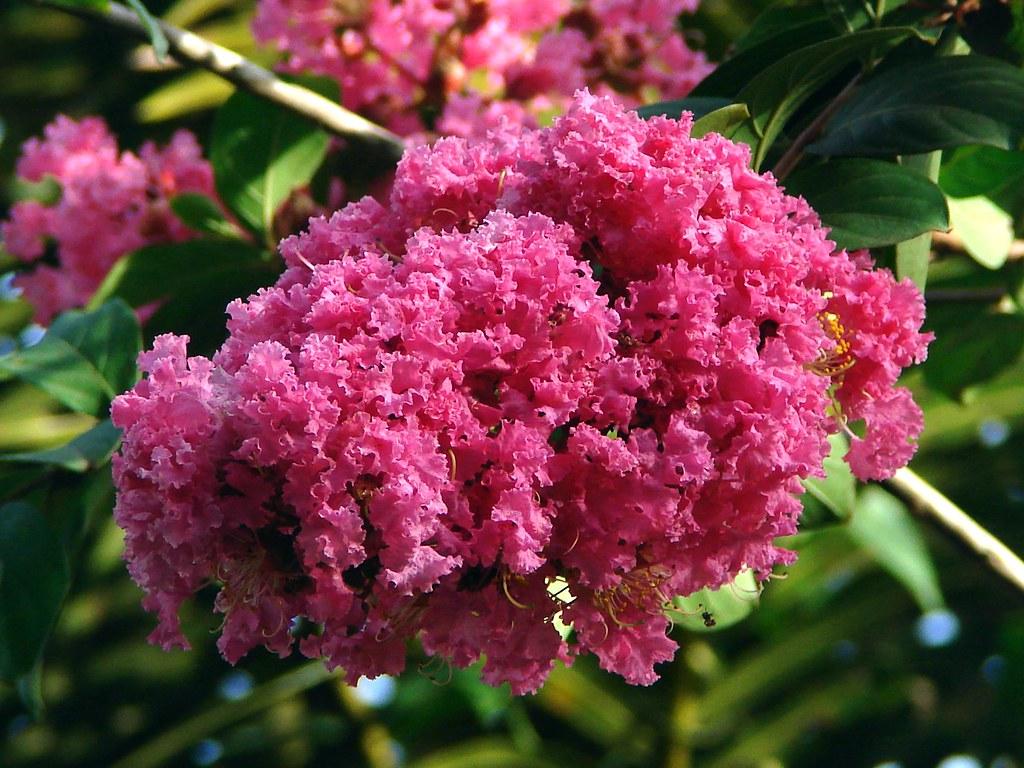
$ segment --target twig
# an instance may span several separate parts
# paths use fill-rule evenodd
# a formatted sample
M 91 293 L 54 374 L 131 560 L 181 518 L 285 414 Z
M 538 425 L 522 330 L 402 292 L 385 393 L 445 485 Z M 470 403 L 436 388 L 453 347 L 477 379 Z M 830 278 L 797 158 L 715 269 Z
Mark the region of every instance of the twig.
M 780 181 L 786 177 L 796 166 L 803 157 L 805 147 L 818 137 L 825 125 L 848 98 L 861 79 L 862 74 L 858 73 L 794 140 L 780 158 L 772 170 L 773 175 Z
M 998 302 L 1007 295 L 1006 289 L 998 286 L 989 288 L 962 288 L 930 289 L 926 291 L 925 296 L 926 304 L 943 303 L 982 303 L 989 304 Z
M 941 251 L 959 253 L 966 253 L 966 248 L 962 239 L 955 230 L 947 233 L 943 232 L 932 232 L 932 241 L 934 246 L 937 251 Z M 1007 260 L 1013 260 L 1024 258 L 1024 240 L 1016 239 L 1011 242 L 1010 248 L 1007 253 Z
M 181 62 L 205 68 L 243 89 L 265 98 L 308 118 L 339 136 L 373 145 L 394 161 L 400 157 L 404 147 L 402 139 L 386 129 L 346 109 L 309 89 L 284 81 L 271 72 L 238 54 L 188 31 L 158 20 L 158 24 L 169 42 L 170 53 Z M 139 38 L 148 39 L 148 32 L 134 11 L 116 2 L 109 2 L 104 9 L 83 5 L 71 7 L 56 0 L 36 0 L 37 4 L 89 19 L 99 20 L 128 31 Z
M 918 510 L 921 514 L 934 520 L 986 561 L 991 568 L 1024 594 L 1024 562 L 1004 544 L 940 492 L 910 469 L 902 468 L 887 484 Z

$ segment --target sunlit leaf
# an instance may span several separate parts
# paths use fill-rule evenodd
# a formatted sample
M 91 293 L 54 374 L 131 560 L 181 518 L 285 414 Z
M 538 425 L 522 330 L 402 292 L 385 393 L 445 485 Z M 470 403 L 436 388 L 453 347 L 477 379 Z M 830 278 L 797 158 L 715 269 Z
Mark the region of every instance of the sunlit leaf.
M 848 524 L 848 530 L 851 537 L 874 557 L 876 561 L 909 591 L 923 611 L 943 607 L 943 601 L 936 570 L 917 525 L 904 504 L 898 499 L 879 487 L 870 485 L 860 493 L 855 511 Z
M 975 196 L 964 198 L 949 197 L 948 201 L 951 220 L 954 231 L 961 239 L 968 254 L 979 263 L 990 269 L 998 269 L 1006 262 L 1014 236 L 1013 218 L 985 196 Z
M 104 420 L 100 424 L 62 446 L 48 450 L 0 455 L 0 461 L 9 462 L 43 464 L 57 466 L 75 472 L 85 472 L 103 465 L 107 462 L 120 441 L 120 430 L 114 427 L 109 420 Z

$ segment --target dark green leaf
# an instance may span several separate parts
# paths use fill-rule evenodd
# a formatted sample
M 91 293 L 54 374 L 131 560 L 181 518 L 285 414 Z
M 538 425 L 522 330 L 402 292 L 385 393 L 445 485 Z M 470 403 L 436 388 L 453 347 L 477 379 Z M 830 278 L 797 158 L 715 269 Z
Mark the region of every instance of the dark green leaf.
M 734 134 L 734 139 L 752 145 L 753 167 L 759 168 L 770 148 L 788 120 L 803 103 L 832 78 L 855 62 L 879 55 L 915 33 L 911 27 L 867 30 L 821 42 L 793 52 L 760 72 L 738 94 L 736 101 L 747 104 L 752 118 Z
M 953 398 L 958 398 L 967 387 L 989 380 L 1018 361 L 1024 348 L 1024 317 L 1017 314 L 985 314 L 952 327 L 944 328 L 931 345 L 927 360 L 923 367 L 925 379 L 929 386 Z
M 848 524 L 849 535 L 911 593 L 923 612 L 942 607 L 943 600 L 935 567 L 915 522 L 902 502 L 876 485 L 870 486 L 861 491 L 855 511 Z
M 169 47 L 167 39 L 157 21 L 149 12 L 141 0 L 127 0 L 128 5 L 134 10 L 145 27 L 149 35 L 150 39 L 152 45 L 158 61 L 163 61 L 167 55 Z
M 869 82 L 844 105 L 830 122 L 824 136 L 809 147 L 809 151 L 830 155 L 880 155 L 913 154 L 965 145 L 982 144 L 1004 149 L 1016 149 L 1024 132 L 1024 72 L 1002 61 L 976 55 L 939 57 L 883 72 Z
M 683 111 L 691 112 L 695 120 L 731 104 L 730 99 L 717 97 L 699 98 L 687 98 L 660 102 L 640 107 L 636 110 L 641 117 L 645 119 L 655 116 L 665 116 L 673 118 L 679 118 Z
M 86 472 L 106 464 L 119 442 L 121 433 L 109 420 L 105 420 L 96 426 L 62 446 L 50 450 L 0 455 L 0 461 L 54 465 L 75 472 Z
M 235 240 L 198 240 L 146 247 L 123 258 L 113 267 L 93 298 L 93 304 L 116 295 L 136 307 L 160 301 L 160 307 L 147 322 L 147 332 L 154 334 L 165 332 L 188 333 L 194 344 L 208 348 L 224 336 L 224 307 L 234 298 L 243 298 L 274 281 L 280 273 L 281 265 L 277 258 L 249 244 Z
M 732 135 L 737 127 L 745 120 L 749 118 L 749 112 L 745 104 L 730 104 L 707 114 L 694 122 L 691 134 L 695 139 L 713 132 L 728 137 Z
M 781 3 L 758 16 L 748 33 L 736 43 L 736 54 L 721 64 L 690 93 L 691 97 L 735 97 L 746 84 L 770 65 L 796 50 L 836 36 L 834 26 L 822 8 L 795 8 L 788 4 Z
M 24 502 L 13 502 L 0 507 L 0 679 L 13 681 L 31 672 L 39 660 L 43 646 L 51 630 L 68 587 L 69 577 L 67 560 L 58 538 L 39 511 Z
M 790 194 L 803 196 L 821 217 L 823 223 L 831 229 L 830 237 L 839 247 L 849 249 L 869 248 L 897 243 L 932 230 L 947 230 L 949 226 L 945 197 L 937 185 L 923 176 L 894 163 L 875 160 L 847 159 L 801 169 L 787 178 L 785 185 Z
M 240 219 L 258 234 L 267 235 L 271 230 L 274 215 L 293 190 L 309 183 L 325 156 L 329 140 L 327 133 L 307 120 L 271 102 L 248 93 L 238 91 L 218 110 L 214 123 L 211 156 L 218 194 Z
M 185 193 L 171 199 L 170 204 L 173 211 L 184 224 L 193 230 L 224 238 L 238 238 L 241 234 L 237 227 L 226 219 L 218 203 L 206 195 L 195 193 Z

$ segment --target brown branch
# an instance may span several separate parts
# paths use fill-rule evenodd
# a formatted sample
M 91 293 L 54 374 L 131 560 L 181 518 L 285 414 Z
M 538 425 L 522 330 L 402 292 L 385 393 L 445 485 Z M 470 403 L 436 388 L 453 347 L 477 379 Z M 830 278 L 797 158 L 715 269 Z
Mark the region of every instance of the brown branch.
M 338 136 L 371 145 L 391 159 L 397 161 L 405 147 L 401 138 L 384 128 L 304 87 L 284 81 L 268 70 L 232 51 L 188 31 L 158 20 L 158 24 L 168 40 L 170 53 L 182 63 L 202 67 L 243 89 L 274 102 L 313 121 Z M 143 39 L 149 39 L 147 30 L 135 12 L 118 2 L 109 2 L 104 9 L 86 6 L 71 7 L 56 0 L 36 0 L 37 4 L 89 19 L 100 21 L 127 31 Z

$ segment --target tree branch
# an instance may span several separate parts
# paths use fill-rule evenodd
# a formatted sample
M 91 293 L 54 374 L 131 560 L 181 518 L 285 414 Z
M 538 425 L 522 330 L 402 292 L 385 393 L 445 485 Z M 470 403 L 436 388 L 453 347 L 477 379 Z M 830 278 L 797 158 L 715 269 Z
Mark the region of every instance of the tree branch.
M 220 76 L 239 87 L 276 103 L 315 122 L 338 136 L 371 145 L 396 162 L 405 148 L 401 138 L 384 128 L 308 89 L 282 80 L 270 71 L 232 51 L 185 30 L 156 20 L 168 41 L 170 53 L 182 63 L 202 67 Z M 105 9 L 86 6 L 71 7 L 56 0 L 35 0 L 40 5 L 89 19 L 98 20 L 127 31 L 140 38 L 149 39 L 147 30 L 134 11 L 116 2 L 109 2 Z
M 908 468 L 902 468 L 886 483 L 924 516 L 931 518 L 983 559 L 988 566 L 1024 594 L 1024 562 L 1004 544 L 940 492 L 921 477 Z

